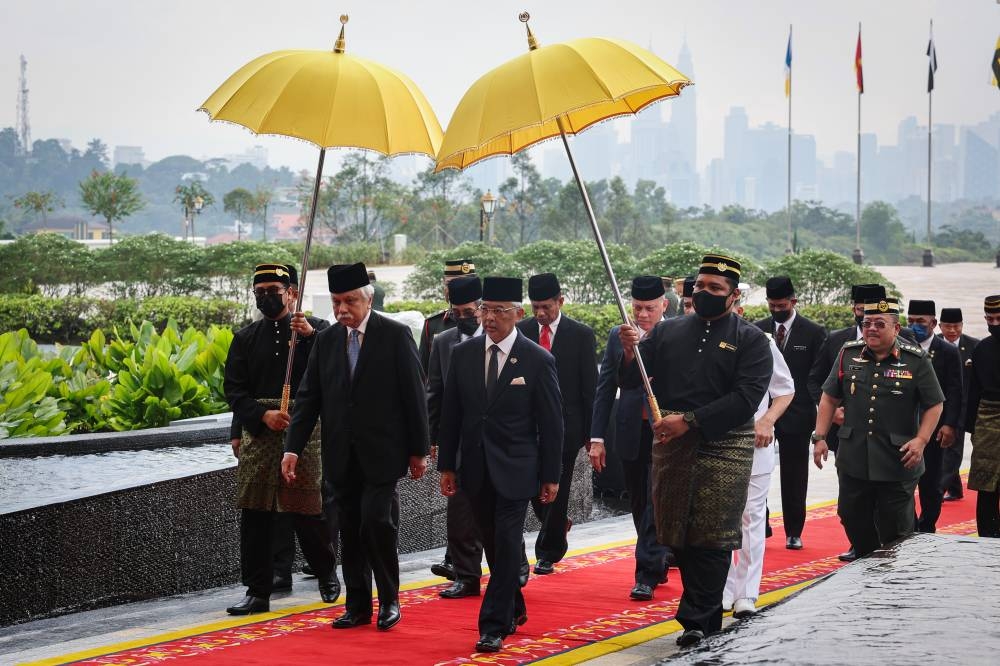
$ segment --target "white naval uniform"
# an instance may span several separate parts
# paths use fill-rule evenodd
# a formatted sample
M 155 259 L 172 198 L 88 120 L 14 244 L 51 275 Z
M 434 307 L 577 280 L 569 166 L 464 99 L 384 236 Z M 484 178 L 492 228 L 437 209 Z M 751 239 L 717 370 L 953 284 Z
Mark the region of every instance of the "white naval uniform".
M 747 500 L 742 519 L 742 547 L 734 555 L 728 574 L 723 596 L 723 606 L 729 608 L 736 600 L 743 599 L 757 600 L 759 593 L 765 547 L 765 526 L 766 504 L 771 474 L 775 466 L 775 446 L 755 447 Z M 773 357 L 773 371 L 768 388 L 754 416 L 755 423 L 768 410 L 771 398 L 794 394 L 795 390 L 793 378 L 780 350 L 772 339 L 769 346 Z

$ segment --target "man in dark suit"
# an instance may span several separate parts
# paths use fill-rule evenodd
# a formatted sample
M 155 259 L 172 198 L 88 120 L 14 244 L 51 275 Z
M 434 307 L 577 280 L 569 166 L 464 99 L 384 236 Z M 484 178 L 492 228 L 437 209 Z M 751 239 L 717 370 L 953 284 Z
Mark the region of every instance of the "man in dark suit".
M 781 500 L 787 549 L 801 549 L 803 545 L 801 537 L 805 521 L 810 454 L 810 439 L 815 421 L 819 392 L 810 393 L 809 375 L 819 356 L 826 338 L 825 329 L 796 311 L 797 300 L 791 279 L 786 276 L 775 276 L 766 281 L 766 298 L 771 317 L 755 322 L 756 326 L 772 336 L 790 371 L 796 388 L 792 403 L 775 424 L 775 437 L 779 443 Z
M 964 415 L 972 371 L 972 354 L 979 340 L 963 333 L 963 316 L 960 308 L 942 308 L 939 321 L 940 337 L 958 349 L 963 365 L 963 413 Z M 964 441 L 965 437 L 964 422 L 960 421 L 959 426 L 956 430 L 954 444 L 942 451 L 942 488 L 944 502 L 962 499 L 965 494 L 960 474 L 960 470 L 964 454 Z
M 427 398 L 432 458 L 436 453 L 445 385 L 453 350 L 459 344 L 475 336 L 479 327 L 478 313 L 482 292 L 480 279 L 475 275 L 457 278 L 449 284 L 450 318 L 457 325 L 438 334 L 433 339 L 428 370 Z M 452 586 L 440 592 L 440 596 L 451 599 L 480 595 L 481 562 L 483 551 L 481 540 L 476 528 L 472 508 L 466 493 L 461 488 L 447 499 L 446 527 L 447 533 L 447 548 L 444 562 L 432 566 L 432 572 L 455 581 Z
M 421 365 L 426 375 L 432 348 L 434 336 L 453 327 L 457 324 L 450 315 L 450 310 L 445 309 L 425 319 L 418 346 Z M 460 277 L 475 275 L 475 265 L 467 259 L 445 261 L 443 281 L 443 292 L 445 301 L 449 301 L 449 282 Z
M 484 279 L 480 316 L 485 335 L 466 341 L 453 349 L 442 406 L 438 464 L 442 494 L 453 497 L 460 483 L 471 501 L 491 573 L 479 614 L 480 637 L 475 650 L 482 652 L 500 651 L 503 639 L 528 619 L 517 577 L 526 509 L 531 498 L 538 496 L 543 503 L 552 503 L 558 495 L 563 439 L 563 418 L 555 358 L 518 332 L 515 323 L 523 317 L 521 279 L 494 277 Z
M 936 428 L 924 451 L 925 470 L 918 483 L 919 491 L 920 517 L 917 523 L 917 532 L 936 532 L 936 522 L 940 514 L 943 495 L 940 484 L 942 464 L 942 451 L 953 446 L 962 415 L 962 395 L 963 391 L 962 364 L 958 349 L 933 335 L 937 323 L 935 302 L 926 300 L 910 300 L 907 312 L 909 327 L 913 330 L 918 343 L 929 356 L 937 378 L 945 397 L 944 408 Z
M 590 428 L 597 376 L 596 361 L 596 340 L 592 329 L 563 314 L 561 310 L 564 300 L 557 277 L 550 272 L 529 277 L 528 290 L 534 316 L 518 322 L 517 327 L 527 338 L 555 356 L 563 408 L 564 438 L 562 450 L 562 473 L 559 483 L 559 493 L 554 502 L 544 505 L 536 498 L 532 499 L 532 509 L 542 525 L 535 546 L 536 563 L 534 569 L 534 574 L 545 575 L 554 572 L 554 564 L 563 558 L 568 548 L 567 536 L 572 523 L 567 516 L 570 490 L 576 459 L 581 448 L 586 444 Z
M 343 574 L 346 591 L 345 613 L 332 623 L 336 630 L 372 623 L 371 585 L 374 574 L 379 599 L 378 628 L 385 631 L 399 622 L 398 505 L 396 482 L 409 470 L 411 477 L 418 480 L 427 468 L 428 436 L 425 384 L 410 328 L 371 311 L 373 293 L 364 264 L 331 266 L 327 275 L 337 323 L 319 335 L 298 393 L 286 439 L 282 470 L 285 479 L 294 479 L 297 460 L 317 419 L 322 417 L 323 471 L 336 493 L 341 533 Z
M 620 326 L 615 326 L 610 332 L 600 368 L 590 436 L 589 454 L 592 466 L 599 474 L 606 466 L 606 440 L 611 413 L 618 392 L 618 403 L 614 427 L 615 452 L 621 460 L 633 521 L 637 535 L 635 576 L 630 598 L 639 601 L 651 600 L 656 586 L 666 581 L 668 548 L 657 542 L 652 509 L 650 476 L 652 433 L 644 388 L 619 389 L 618 370 L 623 351 L 619 335 Z M 643 338 L 662 320 L 666 303 L 662 287 L 655 276 L 638 276 L 633 279 L 631 289 L 633 319 Z

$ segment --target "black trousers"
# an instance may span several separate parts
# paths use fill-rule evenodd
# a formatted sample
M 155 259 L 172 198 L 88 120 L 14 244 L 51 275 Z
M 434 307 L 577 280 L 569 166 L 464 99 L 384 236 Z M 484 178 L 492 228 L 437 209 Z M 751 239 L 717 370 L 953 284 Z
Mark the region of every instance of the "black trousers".
M 810 454 L 810 433 L 786 432 L 779 425 L 775 430 L 779 451 L 781 502 L 786 537 L 801 537 L 806 517 L 806 500 L 808 485 Z
M 691 547 L 675 550 L 683 587 L 683 591 L 676 616 L 677 620 L 685 630 L 700 629 L 706 636 L 721 629 L 722 615 L 722 598 L 732 557 L 732 551 Z
M 965 433 L 961 431 L 956 431 L 956 438 L 954 444 L 950 447 L 942 450 L 941 491 L 955 497 L 960 497 L 965 494 L 960 475 L 960 470 L 964 454 Z
M 290 516 L 293 530 L 297 534 L 306 560 L 320 578 L 326 578 L 336 571 L 336 555 L 329 542 L 327 525 L 321 516 L 307 516 L 299 514 L 280 514 L 276 512 L 241 509 L 240 525 L 241 575 L 242 583 L 248 587 L 248 595 L 266 599 L 271 596 L 273 576 L 273 528 L 275 520 L 283 520 L 282 516 Z
M 629 495 L 630 509 L 637 536 L 635 552 L 636 565 L 635 572 L 635 583 L 642 583 L 654 587 L 660 583 L 667 566 L 668 548 L 657 541 L 651 499 L 651 459 L 652 431 L 647 420 L 643 420 L 641 425 L 638 457 L 634 460 L 621 460 L 626 489 Z
M 506 636 L 514 619 L 526 611 L 525 603 L 518 580 L 522 551 L 524 525 L 529 499 L 507 499 L 497 492 L 487 472 L 483 479 L 483 486 L 475 493 L 469 494 L 490 571 L 490 577 L 481 605 L 478 623 L 480 634 Z
M 976 519 L 977 523 L 977 533 L 982 537 L 1000 538 L 1000 492 L 977 491 Z
M 478 585 L 482 574 L 481 564 L 483 552 L 483 545 L 476 524 L 474 511 L 468 496 L 460 487 L 454 496 L 448 497 L 446 519 L 447 541 L 446 557 L 453 565 L 458 580 L 473 582 Z
M 862 557 L 903 536 L 913 532 L 914 522 L 914 490 L 917 484 L 917 479 L 905 481 L 871 481 L 860 479 L 844 473 L 838 469 L 839 490 L 838 513 L 846 533 L 858 556 Z
M 272 549 L 274 576 L 285 579 L 290 579 L 295 557 L 295 537 L 294 522 L 289 513 L 277 513 L 272 528 Z M 336 555 L 339 549 L 339 520 L 336 509 L 336 501 L 332 491 L 324 481 L 323 488 L 323 518 L 328 529 L 330 545 L 336 561 Z M 299 538 L 300 548 L 304 549 L 301 535 Z
M 337 495 L 342 547 L 342 568 L 346 597 L 345 609 L 351 613 L 370 616 L 372 612 L 372 577 L 377 587 L 379 603 L 383 607 L 398 600 L 399 578 L 398 547 L 399 506 L 395 481 L 382 484 L 370 484 L 359 478 L 352 480 L 350 487 L 339 489 Z
M 564 557 L 568 549 L 567 529 L 568 525 L 568 508 L 571 484 L 576 461 L 582 444 L 571 450 L 563 448 L 562 465 L 558 491 L 555 501 L 545 505 L 536 497 L 531 498 L 531 505 L 535 515 L 542 524 L 535 544 L 535 555 L 537 560 L 548 560 L 552 562 L 558 562 Z
M 936 431 L 923 451 L 925 470 L 918 483 L 919 493 L 920 514 L 916 524 L 916 531 L 927 533 L 936 533 L 936 522 L 940 516 L 943 498 L 940 480 L 942 471 L 943 453 L 946 449 L 942 449 L 936 439 Z

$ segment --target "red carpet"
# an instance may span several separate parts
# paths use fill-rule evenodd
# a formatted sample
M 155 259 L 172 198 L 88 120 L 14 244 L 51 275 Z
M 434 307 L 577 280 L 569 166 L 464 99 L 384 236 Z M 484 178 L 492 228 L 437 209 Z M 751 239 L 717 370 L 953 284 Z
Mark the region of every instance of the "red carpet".
M 112 664 L 133 666 L 171 661 L 245 665 L 291 663 L 378 664 L 405 662 L 410 666 L 437 664 L 524 664 L 560 655 L 554 662 L 567 663 L 595 656 L 584 651 L 575 656 L 570 651 L 618 636 L 625 644 L 602 651 L 606 652 L 641 641 L 623 635 L 673 619 L 681 591 L 678 572 L 671 570 L 669 583 L 658 588 L 653 602 L 633 602 L 628 599 L 634 568 L 632 544 L 603 549 L 566 558 L 551 576 L 533 576 L 525 592 L 529 621 L 504 643 L 504 651 L 493 655 L 475 654 L 472 649 L 478 637 L 476 621 L 481 597 L 442 601 L 437 594 L 444 585 L 431 584 L 401 593 L 403 620 L 390 632 L 379 632 L 372 626 L 336 632 L 329 627 L 331 620 L 342 612 L 341 604 L 277 618 L 271 613 L 247 624 L 228 628 L 206 627 L 189 630 L 186 637 L 166 636 L 143 647 L 122 650 L 120 646 L 78 655 L 67 655 L 63 660 L 45 660 L 49 663 Z M 844 565 L 835 556 L 848 548 L 833 504 L 810 510 L 803 537 L 806 547 L 799 552 L 785 549 L 780 517 L 772 517 L 775 536 L 768 540 L 761 594 L 815 579 Z M 941 533 L 970 534 L 975 532 L 973 492 L 964 501 L 945 503 L 939 525 Z

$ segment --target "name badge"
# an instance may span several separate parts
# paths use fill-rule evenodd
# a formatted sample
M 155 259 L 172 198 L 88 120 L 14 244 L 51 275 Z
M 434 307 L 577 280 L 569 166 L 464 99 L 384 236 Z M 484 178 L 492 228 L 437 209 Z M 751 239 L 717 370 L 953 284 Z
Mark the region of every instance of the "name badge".
M 793 345 L 793 351 L 806 351 L 808 350 L 807 346 L 797 345 Z
M 723 341 L 719 343 L 719 348 L 729 351 L 735 352 L 737 349 L 737 347 L 729 343 Z

